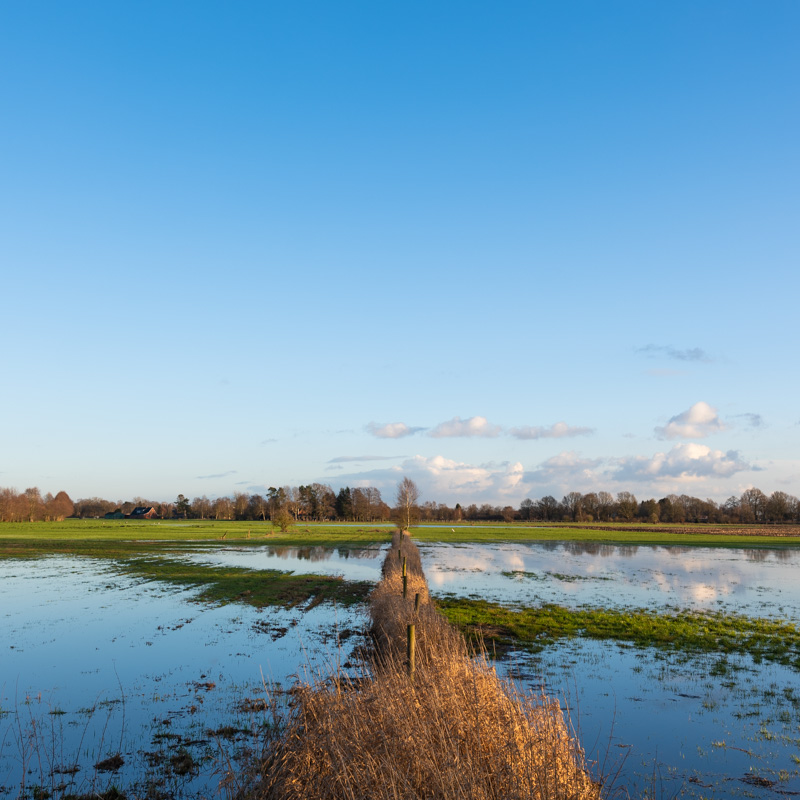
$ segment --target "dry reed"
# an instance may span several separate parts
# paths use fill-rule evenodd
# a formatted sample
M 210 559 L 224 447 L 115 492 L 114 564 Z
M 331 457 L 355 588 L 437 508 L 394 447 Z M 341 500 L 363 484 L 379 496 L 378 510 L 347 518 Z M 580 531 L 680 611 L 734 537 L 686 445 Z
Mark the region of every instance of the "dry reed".
M 500 679 L 485 658 L 471 656 L 462 637 L 437 613 L 430 600 L 418 552 L 407 535 L 396 535 L 384 563 L 383 578 L 371 595 L 371 616 L 376 645 L 359 680 L 340 675 L 297 689 L 289 717 L 267 749 L 256 787 L 247 794 L 256 800 L 329 800 L 437 798 L 569 800 L 597 799 L 600 790 L 586 770 L 582 750 L 569 733 L 557 700 L 521 693 L 509 682 Z M 417 666 L 412 680 L 407 673 L 405 659 L 406 624 L 415 622 L 418 637 Z M 402 597 L 402 562 L 398 548 L 407 559 L 408 597 Z M 414 595 L 420 593 L 419 611 L 414 612 Z

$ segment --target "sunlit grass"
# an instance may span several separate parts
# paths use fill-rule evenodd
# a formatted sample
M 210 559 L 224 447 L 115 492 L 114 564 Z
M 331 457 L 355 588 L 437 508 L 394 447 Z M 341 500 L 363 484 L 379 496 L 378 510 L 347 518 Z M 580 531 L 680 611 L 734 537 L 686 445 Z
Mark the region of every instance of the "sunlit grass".
M 763 659 L 800 669 L 800 631 L 794 623 L 778 620 L 759 619 L 730 613 L 689 611 L 663 612 L 640 609 L 570 609 L 554 604 L 546 604 L 536 608 L 513 608 L 481 600 L 461 598 L 445 598 L 436 600 L 445 616 L 465 632 L 502 645 L 514 645 L 537 650 L 565 637 L 583 637 L 632 643 L 637 646 L 650 646 L 677 650 L 748 654 L 757 662 Z

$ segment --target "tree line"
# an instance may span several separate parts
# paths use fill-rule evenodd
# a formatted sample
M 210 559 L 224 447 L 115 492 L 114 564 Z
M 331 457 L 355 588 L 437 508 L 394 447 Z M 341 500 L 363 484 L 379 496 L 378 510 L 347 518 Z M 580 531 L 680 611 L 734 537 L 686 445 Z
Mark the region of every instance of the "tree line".
M 721 503 L 684 494 L 638 500 L 632 492 L 622 491 L 614 495 L 604 491 L 587 493 L 569 492 L 559 501 L 550 494 L 539 499 L 525 498 L 518 507 L 486 504 L 450 505 L 429 501 L 419 504 L 419 491 L 413 481 L 405 477 L 398 486 L 393 507 L 386 503 L 376 487 L 342 487 L 337 493 L 329 485 L 317 483 L 299 486 L 270 487 L 265 494 L 237 492 L 231 497 L 209 498 L 204 495 L 190 499 L 180 493 L 174 502 L 151 501 L 142 497 L 116 502 L 97 497 L 79 499 L 73 502 L 64 491 L 44 495 L 35 487 L 21 492 L 8 488 L 0 488 L 0 522 L 60 521 L 68 517 L 99 518 L 115 511 L 127 516 L 137 507 L 154 508 L 157 516 L 163 519 L 173 518 L 299 522 L 303 521 L 400 522 L 405 526 L 420 522 L 498 522 L 502 521 L 577 522 L 756 524 L 800 524 L 800 500 L 780 490 L 768 495 L 754 487 Z

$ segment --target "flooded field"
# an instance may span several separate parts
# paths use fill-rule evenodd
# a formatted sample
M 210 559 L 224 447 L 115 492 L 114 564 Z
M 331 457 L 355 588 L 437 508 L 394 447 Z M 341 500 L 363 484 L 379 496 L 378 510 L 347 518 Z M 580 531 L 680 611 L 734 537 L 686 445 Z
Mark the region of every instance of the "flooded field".
M 0 627 L 3 633 L 0 678 L 0 796 L 37 795 L 65 786 L 74 793 L 137 785 L 139 795 L 156 792 L 188 796 L 213 793 L 221 776 L 214 772 L 224 758 L 254 744 L 264 717 L 265 684 L 289 687 L 306 671 L 323 672 L 346 658 L 364 627 L 360 612 L 323 604 L 310 610 L 256 609 L 239 603 L 221 606 L 192 602 L 195 593 L 118 575 L 111 566 L 90 558 L 54 557 L 28 561 L 0 561 Z M 231 559 L 254 568 L 279 568 L 310 572 L 325 570 L 378 581 L 380 547 L 349 558 L 340 551 L 328 551 L 328 560 L 289 547 L 268 555 L 264 549 L 188 556 L 212 561 Z
M 800 794 L 800 673 L 788 666 L 755 662 L 748 656 L 680 653 L 577 638 L 559 641 L 536 655 L 519 650 L 505 657 L 501 667 L 534 689 L 540 687 L 565 701 L 589 757 L 600 765 L 602 774 L 616 776 L 616 785 L 636 796 L 644 795 L 728 798 Z M 551 542 L 471 546 L 420 545 L 430 590 L 441 595 L 471 596 L 512 605 L 536 606 L 544 602 L 573 607 L 684 609 L 736 612 L 763 618 L 800 619 L 800 550 L 779 550 L 638 546 Z
M 258 742 L 267 685 L 289 688 L 298 676 L 344 663 L 363 632 L 364 612 L 325 604 L 291 610 L 195 602 L 197 592 L 123 575 L 109 561 L 64 556 L 0 562 L 0 797 L 99 792 L 111 786 L 135 788 L 129 796 L 210 796 L 218 789 L 220 765 L 230 756 L 233 764 Z M 503 657 L 499 669 L 564 700 L 590 759 L 634 797 L 654 792 L 661 797 L 768 797 L 800 794 L 800 673 L 781 664 L 756 663 L 748 656 L 671 652 L 578 638 L 563 640 L 535 654 L 517 650 Z M 754 617 L 800 620 L 800 550 L 745 550 L 546 542 L 467 545 L 420 544 L 424 568 L 432 592 L 526 606 L 554 603 L 572 607 L 691 609 L 742 613 Z M 350 580 L 378 581 L 383 547 L 355 548 L 196 547 L 170 557 L 202 564 L 342 576 Z

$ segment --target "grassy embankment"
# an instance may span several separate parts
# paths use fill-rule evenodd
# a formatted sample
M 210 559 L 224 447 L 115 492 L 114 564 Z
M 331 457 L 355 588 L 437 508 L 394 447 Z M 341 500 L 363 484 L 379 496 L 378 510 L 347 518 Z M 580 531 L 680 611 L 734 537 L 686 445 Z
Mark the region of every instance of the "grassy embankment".
M 297 690 L 288 716 L 276 720 L 248 787 L 241 787 L 241 775 L 229 776 L 238 796 L 255 800 L 341 800 L 367 797 L 382 800 L 404 797 L 453 798 L 531 798 L 535 800 L 595 800 L 601 793 L 586 771 L 582 750 L 570 735 L 557 701 L 542 696 L 521 695 L 482 660 L 473 658 L 462 638 L 431 605 L 417 550 L 408 537 L 397 536 L 384 561 L 383 578 L 371 595 L 370 609 L 377 648 L 367 655 L 363 674 L 355 680 L 339 673 Z M 418 641 L 413 675 L 406 657 L 407 629 L 413 623 Z M 409 583 L 407 596 L 403 597 L 402 556 L 406 557 Z

